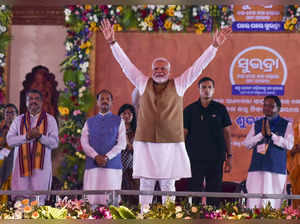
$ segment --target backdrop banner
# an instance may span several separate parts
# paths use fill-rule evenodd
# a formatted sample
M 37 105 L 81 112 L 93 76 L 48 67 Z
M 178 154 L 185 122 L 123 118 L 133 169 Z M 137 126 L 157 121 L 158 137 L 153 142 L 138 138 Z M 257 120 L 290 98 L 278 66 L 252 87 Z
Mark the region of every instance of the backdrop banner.
M 219 49 L 215 58 L 207 67 L 199 78 L 187 91 L 184 98 L 185 107 L 199 98 L 197 83 L 201 77 L 209 76 L 215 80 L 216 84 L 215 100 L 225 104 L 230 114 L 233 125 L 232 127 L 233 168 L 231 173 L 224 176 L 225 181 L 241 181 L 246 178 L 251 156 L 251 152 L 241 145 L 255 119 L 262 117 L 262 107 L 263 97 L 267 94 L 274 94 L 279 95 L 282 101 L 281 116 L 293 120 L 299 116 L 300 94 L 299 88 L 300 78 L 299 74 L 300 64 L 298 57 L 300 50 L 300 41 L 299 34 L 273 33 L 233 33 L 231 38 Z M 154 33 L 148 34 L 133 32 L 115 34 L 118 42 L 134 64 L 146 75 L 151 75 L 151 62 L 158 57 L 165 57 L 171 62 L 171 76 L 175 77 L 183 73 L 204 51 L 211 44 L 212 34 L 197 35 L 193 33 L 174 34 L 170 33 Z M 113 110 L 115 114 L 123 103 L 132 103 L 131 94 L 134 87 L 127 79 L 112 54 L 109 45 L 105 42 L 101 33 L 96 36 L 95 73 L 95 92 L 104 88 L 110 90 L 114 96 Z

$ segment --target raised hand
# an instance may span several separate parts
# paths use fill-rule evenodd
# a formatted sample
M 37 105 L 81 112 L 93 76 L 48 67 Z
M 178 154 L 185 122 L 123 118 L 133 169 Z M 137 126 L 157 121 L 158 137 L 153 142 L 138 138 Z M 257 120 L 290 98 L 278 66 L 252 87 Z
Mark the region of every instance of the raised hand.
M 219 47 L 229 38 L 232 32 L 232 31 L 231 27 L 229 27 L 219 30 L 216 31 L 213 37 L 213 46 L 218 48 Z
M 113 27 L 113 25 L 111 25 L 109 20 L 107 19 L 103 19 L 101 22 L 100 30 L 101 30 L 103 34 L 106 41 L 110 43 L 114 42 L 115 40 L 115 33 Z

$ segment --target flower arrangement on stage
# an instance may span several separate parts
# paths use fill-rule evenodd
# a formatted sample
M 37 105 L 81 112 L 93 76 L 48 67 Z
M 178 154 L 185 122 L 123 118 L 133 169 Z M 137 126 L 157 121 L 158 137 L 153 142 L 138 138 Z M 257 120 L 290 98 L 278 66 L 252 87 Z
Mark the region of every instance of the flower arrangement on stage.
M 138 24 L 138 28 L 142 31 L 150 31 L 148 32 L 157 31 L 169 31 L 180 32 L 184 31 L 188 24 L 188 20 L 187 11 L 185 6 L 177 5 L 140 5 L 136 6 L 132 6 L 132 9 L 135 15 Z
M 300 211 L 291 207 L 289 207 L 284 203 L 280 209 L 273 209 L 268 204 L 265 208 L 259 209 L 248 209 L 237 202 L 225 204 L 219 208 L 215 208 L 211 206 L 201 205 L 196 206 L 182 203 L 181 205 L 176 205 L 171 202 L 166 203 L 165 205 L 157 204 L 143 210 L 143 214 L 141 214 L 139 210 L 133 210 L 124 206 L 117 207 L 113 206 L 106 207 L 104 206 L 99 206 L 92 209 L 91 205 L 84 200 L 70 200 L 68 198 L 60 199 L 54 206 L 39 206 L 37 201 L 30 202 L 27 198 L 21 201 L 17 201 L 14 206 L 4 205 L 0 205 L 0 219 L 136 219 L 140 220 L 147 219 L 170 219 L 186 219 L 184 220 L 198 219 L 231 220 L 258 219 L 256 220 L 269 219 L 292 220 L 300 220 Z
M 232 5 L 228 6 L 224 6 L 220 5 L 221 6 L 213 5 L 195 5 L 190 8 L 189 16 L 190 22 L 195 28 L 196 26 L 196 32 L 197 34 L 201 34 L 204 32 L 209 32 L 214 31 L 214 30 L 219 28 L 223 28 L 232 24 L 233 14 L 233 7 Z
M 8 6 L 2 5 L 0 5 L 0 104 L 4 104 L 5 92 L 4 90 L 5 86 L 4 73 L 5 69 L 6 53 L 7 48 L 9 43 L 11 39 L 11 36 L 8 31 L 8 28 L 11 23 L 12 14 L 11 10 Z
M 284 29 L 287 31 L 295 31 L 300 32 L 300 7 L 297 5 L 290 5 L 285 8 L 284 24 Z

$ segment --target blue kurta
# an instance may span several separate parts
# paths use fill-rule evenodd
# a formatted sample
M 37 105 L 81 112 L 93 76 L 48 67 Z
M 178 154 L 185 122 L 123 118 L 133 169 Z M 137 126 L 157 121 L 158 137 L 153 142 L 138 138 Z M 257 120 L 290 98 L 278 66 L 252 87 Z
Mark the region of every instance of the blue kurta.
M 104 155 L 112 149 L 117 143 L 119 128 L 121 120 L 122 119 L 118 116 L 111 114 L 113 113 L 109 113 L 104 115 L 99 114 L 95 116 L 88 119 L 87 121 L 89 133 L 89 143 L 92 148 L 100 155 Z M 121 154 L 119 154 L 107 162 L 105 167 L 102 168 L 122 169 L 121 158 Z M 86 160 L 86 169 L 98 168 L 97 164 L 93 158 L 87 157 Z
M 269 145 L 266 154 L 261 154 L 257 152 L 257 145 L 253 151 L 252 158 L 249 170 L 249 172 L 256 171 L 267 171 L 273 173 L 286 174 L 286 150 L 283 148 L 275 145 L 271 139 L 269 139 Z M 284 137 L 288 123 L 288 121 L 284 119 L 279 116 L 277 116 L 269 121 L 271 132 L 275 133 L 276 135 Z M 255 135 L 261 132 L 263 119 L 255 121 Z M 263 144 L 265 139 L 264 139 L 257 144 Z

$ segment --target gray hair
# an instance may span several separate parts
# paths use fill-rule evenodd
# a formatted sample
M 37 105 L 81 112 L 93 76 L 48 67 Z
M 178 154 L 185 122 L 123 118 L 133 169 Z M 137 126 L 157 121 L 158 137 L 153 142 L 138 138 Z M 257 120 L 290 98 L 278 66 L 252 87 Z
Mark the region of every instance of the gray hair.
M 154 59 L 152 63 L 152 70 L 154 70 L 155 66 L 154 66 L 157 61 L 162 61 L 167 63 L 168 72 L 169 70 L 170 72 L 171 65 L 169 61 L 165 58 L 161 57 Z

